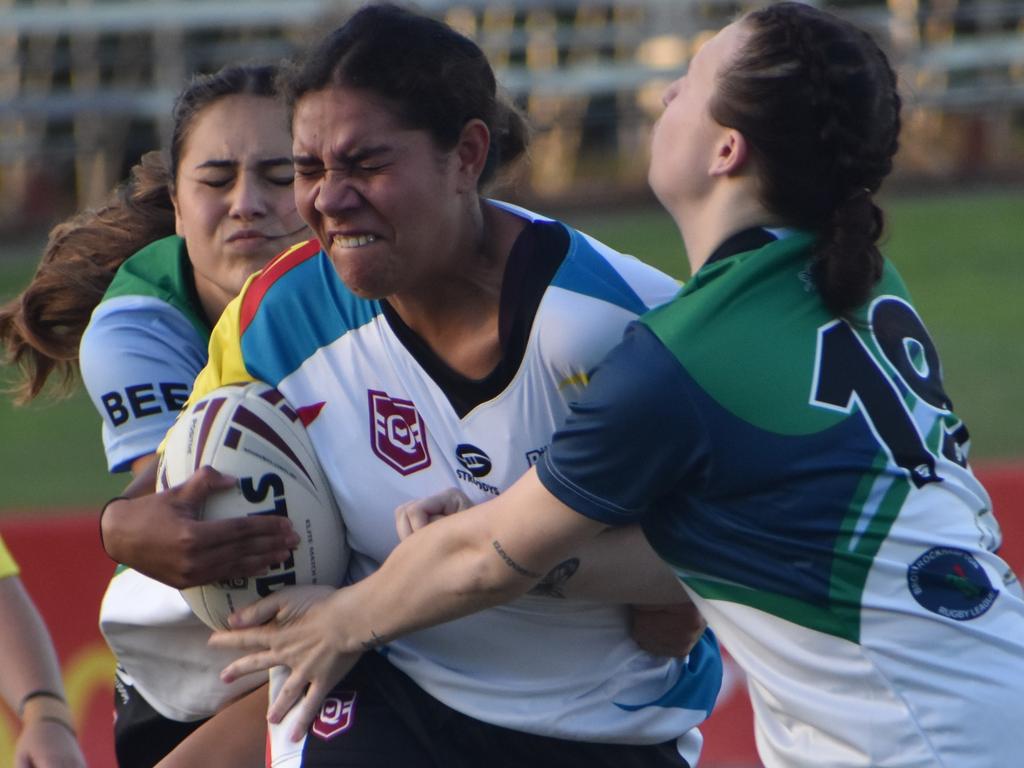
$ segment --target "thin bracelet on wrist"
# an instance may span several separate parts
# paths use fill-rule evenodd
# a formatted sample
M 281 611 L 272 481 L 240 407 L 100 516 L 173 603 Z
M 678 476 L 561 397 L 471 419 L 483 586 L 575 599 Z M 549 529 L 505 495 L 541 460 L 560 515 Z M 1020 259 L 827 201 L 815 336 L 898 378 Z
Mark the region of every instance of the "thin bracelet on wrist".
M 57 692 L 46 689 L 36 689 L 24 695 L 20 701 L 17 710 L 19 718 L 23 717 L 25 708 L 28 702 L 34 699 L 43 697 L 53 699 L 66 704 L 64 696 Z
M 57 724 L 66 729 L 73 737 L 77 739 L 77 732 L 71 723 L 59 717 L 49 715 L 45 715 L 38 718 L 38 722 L 49 722 Z

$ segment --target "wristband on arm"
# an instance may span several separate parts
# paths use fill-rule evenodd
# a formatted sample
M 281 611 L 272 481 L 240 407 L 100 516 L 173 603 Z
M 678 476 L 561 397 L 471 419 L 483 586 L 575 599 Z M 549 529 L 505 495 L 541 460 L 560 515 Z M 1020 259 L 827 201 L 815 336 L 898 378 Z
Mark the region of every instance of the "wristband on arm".
M 21 698 L 18 708 L 18 715 L 23 725 L 33 722 L 51 722 L 62 726 L 77 738 L 76 732 L 72 722 L 71 712 L 63 696 L 59 693 L 44 689 L 38 689 L 30 692 Z

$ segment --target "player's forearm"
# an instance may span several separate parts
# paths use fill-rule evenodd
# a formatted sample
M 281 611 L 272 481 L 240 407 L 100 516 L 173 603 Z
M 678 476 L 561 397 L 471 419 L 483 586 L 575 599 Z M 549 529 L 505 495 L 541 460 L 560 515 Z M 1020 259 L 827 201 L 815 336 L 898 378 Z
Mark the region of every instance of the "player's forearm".
M 336 626 L 350 626 L 357 632 L 357 641 L 340 647 L 347 653 L 361 650 L 411 632 L 509 601 L 533 588 L 551 569 L 585 547 L 586 542 L 605 529 L 604 525 L 577 514 L 549 493 L 531 470 L 500 496 L 484 504 L 437 521 L 409 536 L 393 551 L 377 573 L 350 588 L 339 591 L 335 597 L 338 608 L 334 617 Z
M 660 605 L 690 602 L 688 595 L 671 569 L 651 548 L 639 526 L 634 525 L 616 529 L 608 530 L 588 541 L 569 558 L 558 565 L 530 590 L 531 594 L 545 595 L 551 597 L 639 605 Z
M 333 599 L 337 616 L 336 626 L 345 628 L 346 635 L 341 644 L 344 652 L 354 652 L 376 647 L 414 631 L 467 615 L 508 601 L 526 592 L 537 580 L 537 574 L 519 566 L 520 570 L 506 565 L 509 556 L 478 521 L 471 512 L 437 521 L 399 544 L 376 573 L 348 588 L 340 590 Z
M 29 693 L 44 691 L 63 698 L 63 687 L 58 660 L 47 630 L 41 616 L 28 596 L 19 578 L 15 576 L 0 579 L 0 613 L 4 618 L 5 629 L 0 634 L 0 694 L 11 708 L 16 711 Z

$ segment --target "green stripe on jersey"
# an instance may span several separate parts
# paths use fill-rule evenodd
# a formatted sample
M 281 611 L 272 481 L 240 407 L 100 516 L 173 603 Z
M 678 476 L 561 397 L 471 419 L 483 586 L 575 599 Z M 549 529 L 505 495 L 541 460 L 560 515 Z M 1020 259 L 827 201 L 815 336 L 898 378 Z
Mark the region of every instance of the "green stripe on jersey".
M 195 290 L 192 268 L 185 246 L 184 240 L 176 236 L 171 236 L 153 242 L 133 255 L 121 265 L 102 300 L 126 296 L 146 296 L 156 298 L 172 306 L 188 319 L 203 339 L 209 339 L 211 328 L 201 309 L 201 305 Z

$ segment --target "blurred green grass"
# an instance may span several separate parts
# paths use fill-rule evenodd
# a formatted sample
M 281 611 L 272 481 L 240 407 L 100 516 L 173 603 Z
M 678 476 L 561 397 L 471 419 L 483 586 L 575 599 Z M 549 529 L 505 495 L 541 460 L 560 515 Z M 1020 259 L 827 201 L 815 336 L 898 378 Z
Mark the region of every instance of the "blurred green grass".
M 1024 417 L 1017 403 L 1024 378 L 1024 305 L 1019 294 L 1024 288 L 1024 190 L 895 198 L 885 201 L 890 223 L 883 249 L 901 271 L 942 356 L 948 392 L 973 435 L 972 460 L 1024 456 Z M 108 476 L 99 439 L 100 420 L 79 388 L 70 399 L 55 402 L 46 398 L 29 407 L 15 408 L 8 397 L 0 398 L 0 509 L 41 509 L 65 506 L 96 506 L 123 488 L 126 476 Z M 686 261 L 675 225 L 660 208 L 586 214 L 578 211 L 564 215 L 568 221 L 613 246 L 636 255 L 681 278 L 687 275 Z M 14 295 L 29 279 L 42 245 L 38 239 L 8 245 L 0 262 L 0 300 Z M 10 382 L 12 370 L 0 368 L 0 381 Z

